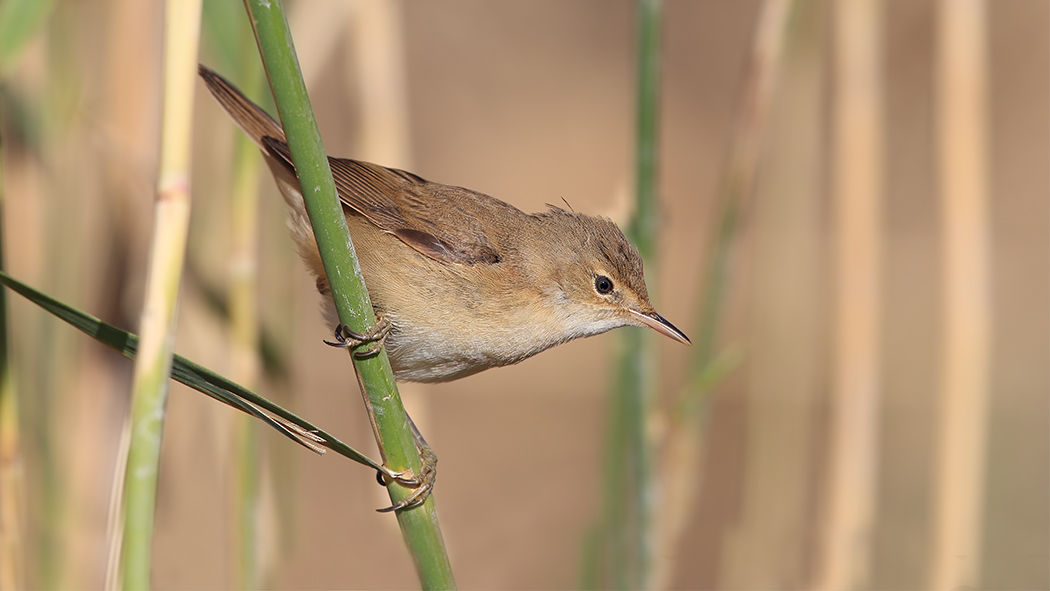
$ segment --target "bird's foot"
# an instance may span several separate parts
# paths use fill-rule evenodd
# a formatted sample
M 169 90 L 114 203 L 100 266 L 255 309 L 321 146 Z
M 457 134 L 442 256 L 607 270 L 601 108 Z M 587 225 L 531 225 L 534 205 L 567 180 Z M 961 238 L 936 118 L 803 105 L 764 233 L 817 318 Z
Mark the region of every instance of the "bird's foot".
M 423 504 L 430 495 L 436 482 L 436 473 L 437 457 L 424 440 L 418 448 L 422 466 L 419 474 L 408 477 L 404 476 L 407 472 L 394 472 L 385 469 L 377 472 L 377 479 L 381 485 L 386 486 L 392 481 L 414 490 L 410 495 L 391 506 L 376 510 L 380 512 L 388 512 L 409 509 Z
M 353 351 L 352 355 L 357 359 L 361 359 L 373 356 L 381 350 L 391 329 L 391 324 L 386 317 L 379 315 L 376 324 L 363 333 L 357 333 L 345 325 L 341 324 L 337 325 L 334 332 L 335 342 L 327 340 L 323 341 L 329 346 L 353 349 L 368 344 L 368 348 L 361 351 Z

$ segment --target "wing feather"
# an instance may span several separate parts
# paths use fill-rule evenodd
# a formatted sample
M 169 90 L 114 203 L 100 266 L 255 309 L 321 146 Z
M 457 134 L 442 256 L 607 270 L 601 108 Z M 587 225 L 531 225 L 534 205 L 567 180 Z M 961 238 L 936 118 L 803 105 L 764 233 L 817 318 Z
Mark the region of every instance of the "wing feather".
M 340 199 L 344 206 L 365 217 L 381 230 L 396 236 L 413 249 L 437 261 L 472 266 L 497 263 L 503 259 L 477 219 L 495 204 L 524 216 L 519 210 L 487 196 L 464 189 L 430 182 L 414 174 L 361 161 L 329 157 L 329 162 Z M 269 153 L 291 166 L 291 157 L 286 143 L 273 137 L 263 137 L 262 142 Z

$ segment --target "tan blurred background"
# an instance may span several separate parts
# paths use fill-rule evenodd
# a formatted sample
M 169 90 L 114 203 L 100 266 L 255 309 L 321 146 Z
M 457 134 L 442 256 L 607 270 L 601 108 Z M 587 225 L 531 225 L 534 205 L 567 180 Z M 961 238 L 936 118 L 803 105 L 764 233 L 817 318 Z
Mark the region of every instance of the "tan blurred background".
M 531 213 L 565 199 L 578 211 L 626 220 L 633 183 L 635 6 L 630 1 L 534 0 L 367 3 L 302 0 L 288 5 L 297 46 L 328 152 L 407 168 L 425 178 L 486 192 Z M 833 124 L 836 2 L 806 2 L 793 14 L 765 133 L 767 146 L 731 265 L 733 280 L 720 348 L 732 347 L 743 361 L 713 392 L 695 465 L 666 466 L 663 471 L 695 474 L 681 540 L 664 550 L 668 588 L 809 588 L 820 584 L 828 510 L 837 345 Z M 14 276 L 122 327 L 134 330 L 141 303 L 158 144 L 161 4 L 132 0 L 58 0 L 42 30 L 2 79 L 6 266 Z M 981 589 L 1050 588 L 1050 317 L 1050 4 L 1042 0 L 988 1 L 988 200 L 990 317 L 985 459 L 980 465 L 979 555 L 956 557 L 975 565 Z M 464 588 L 572 588 L 579 585 L 583 532 L 598 517 L 604 410 L 616 337 L 611 334 L 567 344 L 513 367 L 493 370 L 450 384 L 403 387 L 411 411 L 441 460 L 436 497 L 457 582 Z M 914 589 L 928 586 L 934 550 L 944 319 L 936 71 L 938 4 L 921 0 L 882 2 L 884 136 L 876 410 L 861 419 L 875 430 L 872 528 L 861 544 L 870 560 L 863 588 Z M 106 516 L 131 365 L 16 298 L 11 305 L 26 468 L 26 582 L 30 587 L 100 588 L 106 571 Z M 702 273 L 761 3 L 671 0 L 664 3 L 660 186 L 662 205 L 658 310 L 694 336 Z M 374 512 L 386 499 L 370 471 L 331 454 L 321 458 L 268 434 L 260 541 L 276 588 L 413 588 L 416 578 L 393 517 Z M 177 384 L 170 397 L 158 505 L 153 580 L 157 589 L 214 589 L 234 586 L 231 444 L 235 412 Z M 317 297 L 283 227 L 283 206 L 267 174 L 262 177 L 260 326 L 278 358 L 257 389 L 370 454 L 375 446 L 345 354 L 328 348 Z M 227 285 L 229 163 L 234 128 L 203 90 L 198 91 L 193 226 L 176 350 L 221 373 L 230 371 L 229 334 L 217 299 Z M 662 388 L 668 399 L 684 387 L 691 351 L 669 342 L 661 345 Z M 238 80 L 217 55 L 206 28 L 201 61 Z

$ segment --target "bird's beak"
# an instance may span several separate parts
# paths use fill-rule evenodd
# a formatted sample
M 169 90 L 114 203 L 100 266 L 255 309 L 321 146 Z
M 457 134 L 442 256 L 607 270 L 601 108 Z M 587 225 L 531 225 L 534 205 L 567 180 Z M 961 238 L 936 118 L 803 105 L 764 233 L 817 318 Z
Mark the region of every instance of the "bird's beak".
M 638 312 L 634 310 L 629 310 L 632 316 L 641 323 L 668 337 L 686 345 L 691 345 L 690 339 L 681 331 L 668 321 L 655 312 L 649 314 Z

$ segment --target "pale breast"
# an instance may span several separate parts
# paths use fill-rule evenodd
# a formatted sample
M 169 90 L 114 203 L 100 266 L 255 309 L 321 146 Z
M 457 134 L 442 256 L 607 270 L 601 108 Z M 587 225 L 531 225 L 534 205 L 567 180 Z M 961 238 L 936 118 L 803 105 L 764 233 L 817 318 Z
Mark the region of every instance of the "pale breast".
M 422 255 L 393 236 L 382 232 L 358 216 L 351 216 L 348 220 L 367 287 L 374 306 L 392 322 L 393 330 L 387 340 L 387 351 L 397 380 L 435 382 L 456 379 L 493 367 L 514 364 L 566 339 L 554 333 L 560 322 L 541 313 L 528 303 L 536 301 L 514 260 L 506 260 L 494 265 L 447 265 Z

